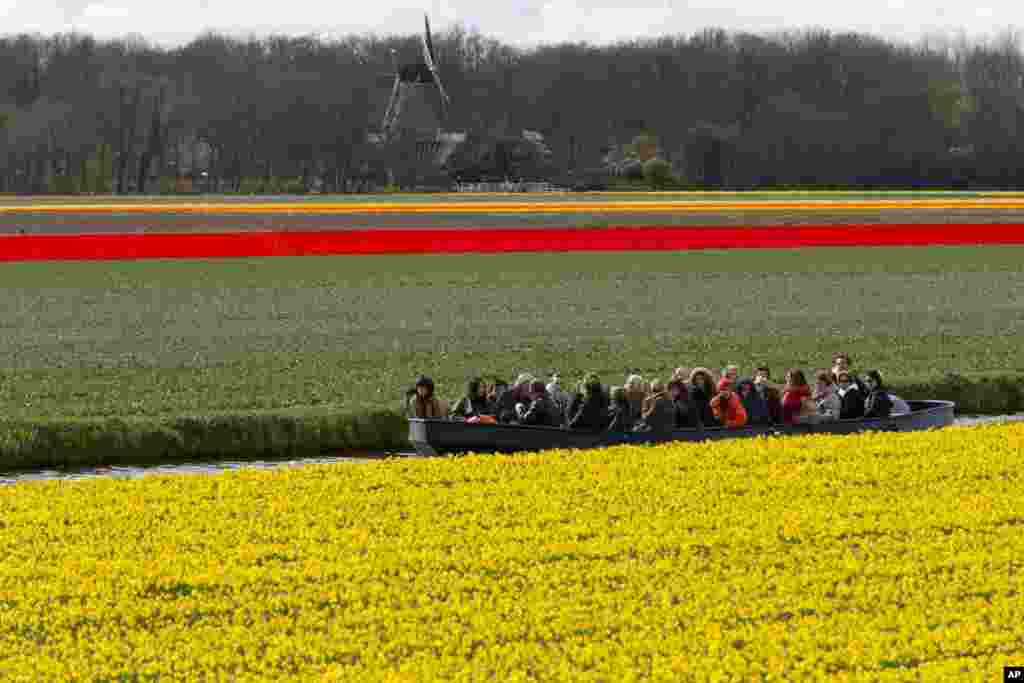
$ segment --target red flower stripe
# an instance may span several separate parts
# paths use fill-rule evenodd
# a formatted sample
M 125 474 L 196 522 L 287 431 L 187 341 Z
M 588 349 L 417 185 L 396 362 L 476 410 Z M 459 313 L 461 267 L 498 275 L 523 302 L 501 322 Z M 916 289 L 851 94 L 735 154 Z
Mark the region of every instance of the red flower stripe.
M 1024 244 L 1024 224 L 889 224 L 756 227 L 636 227 L 553 229 L 396 229 L 327 231 L 191 233 L 0 235 L 0 261 L 245 257 L 307 255 L 539 252 L 552 251 L 649 251 L 748 248 L 785 248 L 827 246 L 884 246 L 997 244 Z

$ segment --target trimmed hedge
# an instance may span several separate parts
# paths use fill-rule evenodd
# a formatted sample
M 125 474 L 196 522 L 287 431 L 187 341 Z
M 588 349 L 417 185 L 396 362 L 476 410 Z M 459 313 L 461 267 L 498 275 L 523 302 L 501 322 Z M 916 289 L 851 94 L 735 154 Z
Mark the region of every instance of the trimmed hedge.
M 406 418 L 395 411 L 333 413 L 324 409 L 307 409 L 288 412 L 251 412 L 194 417 L 134 418 L 0 419 L 0 470 L 44 467 L 65 468 L 123 464 L 146 464 L 193 460 L 311 457 L 347 450 L 408 450 Z M 956 402 L 958 414 L 1004 414 L 1024 411 L 1024 374 L 969 378 L 950 372 L 940 379 L 891 383 L 890 390 L 902 397 L 950 400 Z
M 121 464 L 141 464 L 192 460 L 312 457 L 344 450 L 392 450 L 409 447 L 406 439 L 407 425 L 403 416 L 387 411 L 353 414 L 328 414 L 311 410 L 300 413 L 249 413 L 198 417 L 138 418 L 77 418 L 36 420 L 0 419 L 0 469 L 47 467 L 61 468 Z

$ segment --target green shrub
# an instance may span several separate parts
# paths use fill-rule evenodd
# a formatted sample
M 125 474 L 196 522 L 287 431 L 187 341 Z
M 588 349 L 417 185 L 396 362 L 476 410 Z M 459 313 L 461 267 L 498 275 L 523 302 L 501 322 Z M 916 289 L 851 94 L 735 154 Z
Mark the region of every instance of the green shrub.
M 675 180 L 672 172 L 670 163 L 662 159 L 654 158 L 643 163 L 643 176 L 646 182 L 654 189 L 662 189 L 667 188 L 675 184 Z
M 264 183 L 262 178 L 243 177 L 240 183 L 239 194 L 264 194 Z
M 160 194 L 177 194 L 177 179 L 174 177 L 163 176 L 159 177 L 158 190 Z
M 71 195 L 80 193 L 81 189 L 81 182 L 79 177 L 70 175 L 58 175 L 49 177 L 48 186 L 48 192 L 54 194 Z

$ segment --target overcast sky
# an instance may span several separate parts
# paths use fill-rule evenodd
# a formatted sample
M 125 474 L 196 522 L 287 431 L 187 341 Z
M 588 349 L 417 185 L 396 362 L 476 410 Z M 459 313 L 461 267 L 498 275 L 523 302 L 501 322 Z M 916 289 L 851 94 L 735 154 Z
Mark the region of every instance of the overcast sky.
M 636 4 L 603 0 L 393 0 L 115 0 L 0 0 L 0 33 L 39 32 L 45 34 L 74 31 L 105 38 L 137 34 L 161 45 L 183 44 L 207 28 L 237 36 L 279 34 L 318 34 L 328 38 L 369 32 L 408 34 L 419 30 L 424 12 L 429 13 L 435 33 L 458 23 L 511 44 L 522 46 L 569 41 L 607 43 L 622 39 L 680 33 L 686 35 L 708 26 L 759 33 L 822 26 L 834 31 L 854 30 L 910 43 L 929 35 L 953 36 L 962 31 L 970 38 L 986 38 L 1024 25 L 1024 2 L 1017 0 L 862 0 L 858 2 L 831 2 L 819 0 L 776 0 L 764 4 L 741 0 L 634 0 Z

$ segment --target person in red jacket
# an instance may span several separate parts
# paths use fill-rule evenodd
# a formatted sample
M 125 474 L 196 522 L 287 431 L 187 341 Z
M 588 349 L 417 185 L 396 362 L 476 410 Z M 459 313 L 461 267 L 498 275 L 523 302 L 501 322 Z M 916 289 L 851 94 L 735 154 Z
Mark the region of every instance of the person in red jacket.
M 793 368 L 786 373 L 786 381 L 782 398 L 782 419 L 785 424 L 794 424 L 802 409 L 805 400 L 809 400 L 811 396 L 811 388 L 807 383 L 803 371 Z
M 731 428 L 743 427 L 747 421 L 747 413 L 738 395 L 727 388 L 718 393 L 711 401 L 710 406 L 715 418 L 722 422 L 726 427 Z

